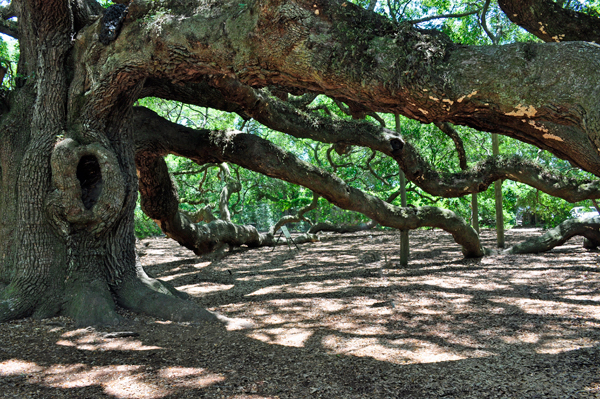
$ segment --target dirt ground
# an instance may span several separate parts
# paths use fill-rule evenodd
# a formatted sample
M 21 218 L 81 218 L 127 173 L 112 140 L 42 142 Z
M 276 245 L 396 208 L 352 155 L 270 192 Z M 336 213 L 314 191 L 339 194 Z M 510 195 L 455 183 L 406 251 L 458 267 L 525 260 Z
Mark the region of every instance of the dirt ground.
M 250 250 L 243 248 L 217 256 L 198 257 L 166 238 L 143 239 L 139 244 L 142 262 L 150 275 L 167 280 L 189 294 L 202 306 L 230 317 L 250 320 L 254 327 L 242 330 L 227 330 L 222 325 L 171 323 L 122 311 L 130 324 L 114 329 L 75 329 L 70 319 L 24 320 L 0 325 L 0 398 L 495 398 L 600 398 L 600 253 L 582 250 L 580 237 L 546 254 L 493 256 L 475 260 L 462 258 L 459 247 L 442 231 L 411 231 L 411 258 L 408 268 L 398 267 L 399 233 L 375 231 L 344 235 L 324 235 L 321 242 L 300 245 L 300 251 L 283 246 Z M 506 239 L 509 246 L 541 232 L 532 228 L 507 231 Z M 485 244 L 493 247 L 493 232 L 483 232 Z

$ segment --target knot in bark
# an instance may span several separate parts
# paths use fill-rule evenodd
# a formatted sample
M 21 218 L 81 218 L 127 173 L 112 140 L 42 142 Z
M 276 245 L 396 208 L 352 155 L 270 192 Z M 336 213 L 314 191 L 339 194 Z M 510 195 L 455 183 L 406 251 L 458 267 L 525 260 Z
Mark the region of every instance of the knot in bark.
M 125 183 L 115 154 L 97 143 L 86 145 L 81 145 L 73 139 L 65 139 L 56 144 L 51 157 L 52 181 L 55 189 L 48 198 L 48 205 L 53 220 L 64 234 L 71 234 L 73 230 L 85 228 L 92 233 L 98 235 L 110 227 L 119 215 L 125 198 Z

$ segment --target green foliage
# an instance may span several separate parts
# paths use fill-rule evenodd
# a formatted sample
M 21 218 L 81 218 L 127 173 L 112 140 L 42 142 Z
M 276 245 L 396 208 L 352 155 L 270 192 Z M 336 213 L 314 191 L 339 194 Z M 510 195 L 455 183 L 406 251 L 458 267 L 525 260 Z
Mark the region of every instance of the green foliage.
M 19 45 L 17 41 L 10 37 L 2 35 L 0 35 L 0 65 L 7 70 L 2 83 L 2 87 L 6 89 L 11 89 L 15 87 L 15 78 L 20 77 L 17 73 L 17 64 L 19 57 Z
M 151 219 L 145 215 L 138 204 L 135 209 L 135 233 L 136 237 L 141 239 L 152 236 L 157 236 L 162 234 L 162 232 L 156 223 Z

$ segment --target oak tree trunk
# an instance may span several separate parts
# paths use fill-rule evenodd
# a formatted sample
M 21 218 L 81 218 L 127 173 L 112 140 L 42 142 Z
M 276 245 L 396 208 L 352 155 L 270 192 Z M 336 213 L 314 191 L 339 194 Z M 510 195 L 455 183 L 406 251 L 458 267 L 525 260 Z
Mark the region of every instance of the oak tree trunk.
M 119 323 L 116 305 L 174 320 L 217 320 L 217 316 L 198 307 L 166 284 L 148 277 L 136 260 L 133 215 L 138 190 L 131 128 L 132 104 L 137 98 L 144 79 L 131 78 L 120 81 L 121 91 L 111 93 L 101 90 L 89 96 L 92 77 L 75 61 L 85 52 L 100 51 L 102 44 L 81 42 L 73 47 L 73 11 L 68 1 L 29 1 L 16 2 L 21 53 L 19 72 L 26 77 L 21 86 L 9 95 L 0 124 L 0 214 L 4 216 L 0 220 L 0 322 L 27 316 L 48 317 L 60 314 L 73 317 L 80 325 Z

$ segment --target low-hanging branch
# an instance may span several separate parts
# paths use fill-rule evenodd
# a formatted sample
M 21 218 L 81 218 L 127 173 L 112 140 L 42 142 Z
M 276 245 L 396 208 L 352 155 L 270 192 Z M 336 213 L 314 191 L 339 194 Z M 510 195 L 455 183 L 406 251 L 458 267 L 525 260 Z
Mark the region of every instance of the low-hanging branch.
M 548 171 L 532 162 L 518 157 L 488 158 L 459 173 L 439 173 L 420 155 L 418 150 L 398 133 L 394 131 L 367 121 L 335 119 L 301 111 L 274 97 L 267 97 L 259 91 L 231 79 L 221 78 L 207 83 L 188 88 L 176 87 L 164 83 L 150 82 L 146 90 L 147 95 L 159 94 L 172 96 L 168 98 L 205 105 L 210 99 L 222 110 L 234 111 L 251 117 L 270 128 L 300 138 L 306 138 L 327 143 L 349 146 L 354 145 L 366 147 L 382 152 L 396 160 L 408 179 L 430 195 L 442 197 L 457 197 L 485 191 L 495 180 L 508 179 L 529 185 L 552 196 L 560 198 L 573 203 L 588 199 L 600 199 L 600 181 L 568 178 L 557 172 Z
M 382 152 L 396 160 L 408 179 L 429 194 L 442 197 L 457 197 L 485 191 L 495 180 L 508 179 L 529 185 L 552 196 L 561 198 L 569 202 L 578 202 L 583 200 L 600 198 L 600 181 L 568 178 L 557 172 L 549 171 L 534 163 L 517 156 L 498 158 L 490 157 L 458 173 L 439 173 L 420 154 L 418 149 L 404 139 L 399 133 L 366 121 L 333 119 L 300 111 L 277 99 L 264 97 L 258 92 L 251 88 L 232 81 L 220 80 L 219 87 L 227 98 L 241 100 L 239 103 L 249 115 L 270 128 L 301 138 L 306 138 L 334 144 L 355 145 L 366 147 Z M 450 130 L 449 125 L 439 124 L 447 135 Z
M 566 220 L 556 227 L 548 230 L 545 234 L 528 240 L 501 251 L 502 254 L 523 254 L 544 252 L 561 245 L 574 236 L 582 236 L 586 238 L 585 247 L 590 248 L 600 245 L 600 216 L 591 218 L 584 219 L 580 218 Z
M 8 6 L 0 7 L 0 33 L 10 36 L 15 39 L 19 39 L 19 30 L 18 23 L 11 19 L 16 16 L 11 2 Z
M 306 213 L 317 208 L 318 204 L 319 195 L 314 193 L 311 203 L 299 209 L 295 215 L 287 215 L 282 217 L 270 230 L 271 234 L 275 234 L 280 228 L 286 224 L 291 223 L 295 223 L 303 221 L 310 223 L 308 224 L 313 224 L 303 215 Z
M 435 123 L 436 126 L 444 133 L 453 140 L 456 150 L 459 161 L 459 165 L 460 169 L 464 171 L 468 169 L 466 153 L 463 142 L 458 133 L 454 127 L 448 123 Z
M 426 226 L 440 228 L 451 233 L 455 241 L 463 246 L 463 253 L 468 257 L 478 257 L 484 254 L 478 235 L 462 218 L 451 211 L 434 207 L 412 207 L 402 208 L 395 206 L 347 185 L 344 181 L 333 175 L 301 160 L 292 154 L 284 151 L 270 142 L 259 137 L 239 132 L 196 130 L 169 122 L 148 109 L 136 108 L 134 112 L 135 139 L 138 154 L 151 147 L 156 155 L 174 154 L 186 157 L 200 164 L 208 162 L 231 162 L 266 175 L 304 186 L 341 208 L 360 212 L 383 225 L 400 229 L 413 229 Z
M 425 17 L 418 19 L 403 21 L 404 22 L 412 24 L 416 24 L 420 23 L 434 20 L 438 19 L 459 18 L 476 14 L 477 14 L 481 11 L 478 7 L 477 9 L 460 13 L 455 13 L 436 15 Z
M 153 112 L 146 109 L 137 108 L 135 114 L 138 152 L 147 146 L 166 153 L 172 153 L 190 158 L 198 163 L 228 161 L 258 172 L 307 187 L 342 208 L 360 212 L 372 218 L 371 224 L 377 222 L 391 227 L 402 228 L 414 228 L 428 225 L 444 229 L 452 233 L 456 241 L 462 245 L 465 256 L 481 256 L 484 252 L 475 233 L 466 222 L 451 212 L 432 207 L 408 208 L 399 208 L 350 187 L 338 178 L 322 170 L 300 160 L 269 142 L 258 137 L 237 132 L 221 132 L 191 129 L 168 122 Z M 600 242 L 597 224 L 600 220 L 569 220 L 539 239 L 530 240 L 506 250 L 507 253 L 543 252 L 561 244 L 574 235 L 583 235 L 590 242 Z
M 373 228 L 378 225 L 377 221 L 373 220 L 366 223 L 350 224 L 337 224 L 329 222 L 320 222 L 314 225 L 309 229 L 309 233 L 316 233 L 325 231 L 339 233 L 350 233 L 369 230 Z
M 242 226 L 223 220 L 213 220 L 201 226 L 193 222 L 191 218 L 179 209 L 179 202 L 176 189 L 170 177 L 167 165 L 162 156 L 148 151 L 138 151 L 136 155 L 136 166 L 139 178 L 139 187 L 142 210 L 157 223 L 165 234 L 198 255 L 209 253 L 225 244 L 237 246 L 244 245 L 253 246 L 270 245 L 273 241 L 272 235 L 260 233 L 252 226 Z

